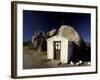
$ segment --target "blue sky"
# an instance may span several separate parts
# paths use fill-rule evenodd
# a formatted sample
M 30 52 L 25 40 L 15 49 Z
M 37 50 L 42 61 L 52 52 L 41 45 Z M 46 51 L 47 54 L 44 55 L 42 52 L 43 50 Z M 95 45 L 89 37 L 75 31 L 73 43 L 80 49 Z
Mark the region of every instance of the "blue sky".
M 46 33 L 52 29 L 60 29 L 58 28 L 62 25 L 68 25 L 73 26 L 84 40 L 86 42 L 90 42 L 91 40 L 91 36 L 90 36 L 91 34 L 91 30 L 90 32 L 91 28 L 91 22 L 90 24 L 91 19 L 91 15 L 86 13 L 82 14 L 84 13 L 75 13 L 59 12 L 51 12 L 41 11 L 37 11 L 23 10 L 23 40 L 31 40 L 32 36 L 33 35 L 35 31 L 42 31 Z

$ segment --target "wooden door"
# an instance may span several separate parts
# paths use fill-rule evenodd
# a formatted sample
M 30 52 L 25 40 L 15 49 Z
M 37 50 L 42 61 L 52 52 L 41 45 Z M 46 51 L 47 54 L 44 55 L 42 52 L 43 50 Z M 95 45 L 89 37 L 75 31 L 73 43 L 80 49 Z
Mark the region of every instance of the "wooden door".
M 54 41 L 54 59 L 59 60 L 60 60 L 61 47 L 61 41 Z

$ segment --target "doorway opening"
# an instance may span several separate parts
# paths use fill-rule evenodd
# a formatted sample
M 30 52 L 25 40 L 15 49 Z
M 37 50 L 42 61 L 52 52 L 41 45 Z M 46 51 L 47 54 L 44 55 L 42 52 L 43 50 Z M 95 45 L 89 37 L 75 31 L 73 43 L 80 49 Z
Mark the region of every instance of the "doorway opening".
M 54 58 L 55 60 L 59 60 L 60 61 L 61 48 L 61 41 L 54 41 Z

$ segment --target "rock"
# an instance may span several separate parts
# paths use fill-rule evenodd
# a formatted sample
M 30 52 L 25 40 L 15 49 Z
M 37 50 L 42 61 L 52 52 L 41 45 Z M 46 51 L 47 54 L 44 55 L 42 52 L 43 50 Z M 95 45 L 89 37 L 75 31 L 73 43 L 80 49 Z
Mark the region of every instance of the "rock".
M 79 66 L 83 64 L 82 60 L 80 60 L 74 64 L 77 66 Z
M 36 31 L 32 37 L 32 40 L 33 48 L 38 49 L 38 51 L 45 51 L 47 46 L 46 45 L 45 33 L 41 31 L 37 31 L 37 33 Z
M 71 26 L 67 25 L 62 25 L 58 31 L 57 34 L 68 39 L 68 40 L 73 42 L 77 45 L 80 46 L 85 45 L 83 40 L 76 30 Z
M 57 30 L 55 29 L 50 30 L 52 31 L 47 32 L 46 37 L 49 38 L 56 35 Z
M 59 29 L 57 33 L 57 35 L 59 35 L 63 37 L 69 39 L 67 40 L 72 41 L 73 45 L 73 55 L 72 60 L 73 62 L 77 62 L 77 60 L 82 59 L 80 60 L 84 59 L 82 55 L 84 55 L 83 50 L 84 52 L 85 47 L 85 43 L 81 36 L 79 34 L 74 28 L 74 27 L 67 25 L 62 25 Z
M 56 29 L 52 29 L 49 33 L 50 36 L 54 36 L 55 35 L 57 30 Z
M 91 62 L 88 62 L 88 65 L 91 65 Z
M 74 62 L 72 61 L 70 61 L 70 65 L 74 65 Z
M 88 61 L 85 62 L 84 61 L 82 65 L 85 66 L 90 66 L 91 64 L 91 62 L 90 61 L 86 62 Z
M 41 39 L 40 41 L 40 45 L 38 47 L 38 51 L 46 51 L 47 46 L 46 41 L 46 39 Z
M 79 64 L 82 64 L 84 62 L 81 60 L 79 60 Z

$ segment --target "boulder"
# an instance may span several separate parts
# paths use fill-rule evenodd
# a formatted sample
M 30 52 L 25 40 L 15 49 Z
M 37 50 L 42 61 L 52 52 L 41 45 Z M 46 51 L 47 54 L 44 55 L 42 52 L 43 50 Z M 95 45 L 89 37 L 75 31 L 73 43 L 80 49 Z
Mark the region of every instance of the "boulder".
M 47 31 L 46 38 L 49 38 L 56 35 L 57 30 L 55 29 L 50 30 L 48 33 Z
M 79 34 L 72 26 L 66 25 L 62 25 L 59 29 L 57 33 L 57 35 L 59 35 L 66 38 L 70 41 L 71 41 L 77 45 L 77 46 L 81 46 L 85 45 L 84 41 L 83 40 Z
M 73 54 L 72 61 L 76 62 L 80 59 L 83 60 L 84 59 L 83 56 L 84 55 L 83 50 L 84 52 L 86 45 L 85 47 L 85 43 L 81 36 L 79 34 L 74 28 L 74 27 L 67 25 L 62 25 L 59 29 L 57 33 L 57 35 L 59 35 L 63 37 L 69 39 L 67 40 L 72 41 L 73 45 Z
M 47 47 L 46 39 L 41 39 L 40 41 L 40 45 L 38 47 L 38 51 L 46 51 Z
M 34 48 L 40 51 L 45 51 L 46 49 L 46 42 L 45 33 L 41 31 L 37 31 L 33 34 L 32 39 L 33 48 Z

